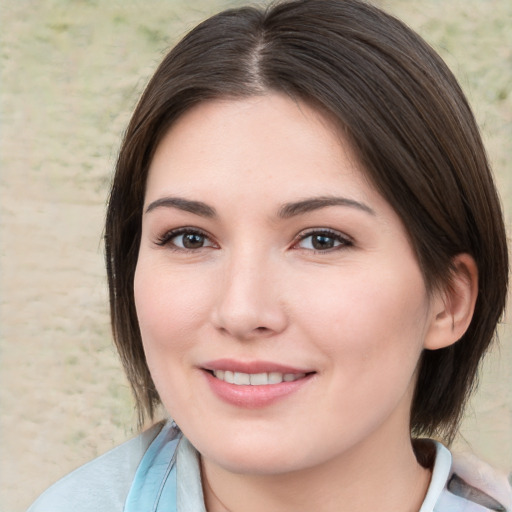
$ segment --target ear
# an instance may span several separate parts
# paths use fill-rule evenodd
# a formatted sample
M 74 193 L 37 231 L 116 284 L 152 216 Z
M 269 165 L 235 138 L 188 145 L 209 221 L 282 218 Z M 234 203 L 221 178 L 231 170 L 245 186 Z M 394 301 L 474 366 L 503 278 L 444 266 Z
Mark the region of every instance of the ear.
M 478 270 L 474 259 L 468 254 L 458 254 L 453 261 L 453 269 L 450 281 L 444 288 L 435 292 L 431 304 L 431 321 L 424 342 L 424 349 L 435 350 L 452 345 L 462 337 L 471 323 L 478 293 Z

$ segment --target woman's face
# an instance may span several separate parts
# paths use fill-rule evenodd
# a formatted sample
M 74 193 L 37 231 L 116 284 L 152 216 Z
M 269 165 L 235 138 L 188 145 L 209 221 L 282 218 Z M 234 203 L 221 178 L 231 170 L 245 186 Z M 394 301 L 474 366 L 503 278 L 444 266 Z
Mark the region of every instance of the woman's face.
M 384 444 L 408 441 L 409 412 L 418 359 L 432 332 L 433 315 L 422 276 L 401 219 L 367 181 L 352 150 L 330 121 L 306 104 L 275 94 L 241 100 L 217 100 L 195 106 L 176 122 L 159 145 L 151 165 L 146 190 L 140 250 L 135 278 L 135 301 L 148 366 L 166 409 L 207 461 L 234 472 L 281 473 L 343 459 L 364 450 L 375 450 Z

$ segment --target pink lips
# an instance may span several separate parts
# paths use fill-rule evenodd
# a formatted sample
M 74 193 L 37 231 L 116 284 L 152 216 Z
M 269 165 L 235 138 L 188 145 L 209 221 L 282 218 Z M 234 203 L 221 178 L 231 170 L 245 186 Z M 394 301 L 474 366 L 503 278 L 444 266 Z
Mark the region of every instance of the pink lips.
M 277 372 L 285 374 L 288 373 L 293 374 L 310 373 L 314 370 L 308 369 L 300 369 L 271 362 L 261 361 L 256 361 L 246 362 L 229 359 L 220 359 L 208 362 L 202 365 L 203 368 L 207 370 L 229 370 L 234 372 L 251 373 Z
M 220 359 L 202 364 L 202 370 L 211 390 L 222 400 L 234 406 L 253 409 L 268 406 L 300 390 L 306 383 L 310 381 L 314 374 L 313 370 L 295 368 L 270 362 L 262 361 L 245 362 L 228 359 Z M 226 382 L 217 378 L 211 373 L 215 370 L 220 370 L 252 374 L 276 372 L 284 374 L 306 374 L 303 378 L 292 381 L 257 386 L 253 385 L 237 385 Z

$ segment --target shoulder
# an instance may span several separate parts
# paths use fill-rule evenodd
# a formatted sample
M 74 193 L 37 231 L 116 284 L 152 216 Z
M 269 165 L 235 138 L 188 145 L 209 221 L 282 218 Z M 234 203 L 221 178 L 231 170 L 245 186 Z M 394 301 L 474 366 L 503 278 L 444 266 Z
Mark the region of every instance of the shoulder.
M 159 423 L 136 437 L 111 450 L 103 455 L 80 467 L 57 482 L 43 493 L 26 512 L 115 512 L 123 510 L 126 497 L 129 491 L 134 475 L 141 460 L 148 447 L 162 429 L 163 424 Z
M 433 470 L 431 485 L 427 494 L 427 498 L 436 498 L 434 507 L 426 506 L 425 512 L 512 512 L 512 490 L 505 475 L 500 473 L 484 462 L 473 456 L 463 455 L 451 455 L 447 448 L 436 442 L 436 458 Z M 425 511 L 422 507 L 421 512 Z

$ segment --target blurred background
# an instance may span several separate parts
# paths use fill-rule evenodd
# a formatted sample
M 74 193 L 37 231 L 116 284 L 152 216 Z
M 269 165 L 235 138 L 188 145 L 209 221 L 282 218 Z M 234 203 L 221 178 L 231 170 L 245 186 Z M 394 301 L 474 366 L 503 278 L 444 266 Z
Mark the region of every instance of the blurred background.
M 169 47 L 205 16 L 227 6 L 243 4 L 239 1 L 197 0 L 3 0 L 0 4 L 0 111 L 0 511 L 22 512 L 44 488 L 69 471 L 135 434 L 136 419 L 130 392 L 112 345 L 108 318 L 106 281 L 103 262 L 102 227 L 109 183 L 121 135 L 145 83 Z M 375 1 L 408 23 L 440 52 L 460 80 L 479 120 L 504 204 L 509 233 L 512 214 L 512 2 L 508 0 L 379 0 Z M 481 384 L 468 409 L 456 448 L 471 451 L 505 471 L 512 471 L 512 329 L 506 320 L 500 332 L 500 345 L 489 355 L 481 375 Z

